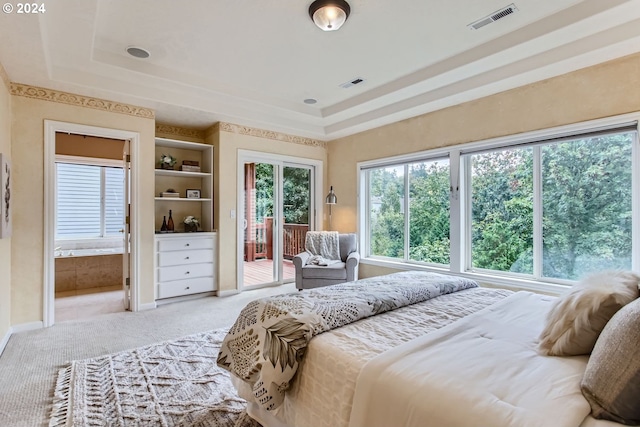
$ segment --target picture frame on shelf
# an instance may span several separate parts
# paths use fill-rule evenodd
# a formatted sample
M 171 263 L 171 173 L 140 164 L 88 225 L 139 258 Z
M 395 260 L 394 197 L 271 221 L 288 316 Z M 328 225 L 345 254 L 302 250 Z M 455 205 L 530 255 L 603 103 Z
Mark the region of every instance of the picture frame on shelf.
M 187 189 L 186 192 L 186 198 L 189 199 L 200 199 L 201 197 L 201 190 L 199 189 Z

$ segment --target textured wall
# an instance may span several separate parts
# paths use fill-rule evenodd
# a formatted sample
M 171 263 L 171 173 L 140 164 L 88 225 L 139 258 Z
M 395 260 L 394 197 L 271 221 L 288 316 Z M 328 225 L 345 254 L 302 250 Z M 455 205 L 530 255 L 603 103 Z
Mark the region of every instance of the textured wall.
M 344 232 L 355 230 L 357 226 L 356 195 L 357 162 L 375 159 L 525 132 L 627 113 L 640 111 L 640 53 L 480 99 L 444 109 L 330 142 L 328 152 L 328 182 L 333 183 L 340 203 L 333 208 L 333 227 Z
M 6 336 L 9 331 L 11 324 L 11 254 L 11 250 L 12 238 L 0 239 L 0 342 Z M 12 119 L 11 104 L 11 98 L 8 85 L 8 80 L 0 63 L 0 153 L 11 156 L 11 123 Z
M 215 226 L 218 230 L 219 247 L 218 280 L 220 290 L 227 291 L 236 289 L 237 278 L 236 274 L 237 252 L 237 244 L 243 245 L 243 242 L 236 242 L 237 221 L 243 221 L 237 214 L 235 219 L 230 218 L 230 211 L 236 209 L 237 191 L 244 191 L 236 186 L 238 150 L 242 149 L 320 160 L 326 163 L 326 150 L 323 144 L 316 144 L 312 141 L 301 139 L 299 143 L 273 138 L 274 133 L 267 132 L 263 135 L 259 134 L 255 135 L 243 132 L 233 125 L 227 130 L 219 130 L 221 126 L 216 126 L 215 130 L 208 135 L 208 141 L 215 145 L 214 158 L 215 169 L 214 184 L 214 208 Z
M 13 119 L 12 136 L 13 166 L 15 179 L 14 184 L 14 209 L 12 260 L 12 325 L 42 321 L 43 305 L 44 197 L 44 120 L 51 120 L 131 131 L 140 133 L 140 177 L 139 212 L 142 218 L 152 218 L 154 211 L 154 140 L 155 124 L 153 117 L 147 118 L 100 109 L 49 101 L 25 96 L 12 96 Z M 140 304 L 154 303 L 153 264 L 153 244 L 154 232 L 153 221 L 143 221 L 140 233 Z

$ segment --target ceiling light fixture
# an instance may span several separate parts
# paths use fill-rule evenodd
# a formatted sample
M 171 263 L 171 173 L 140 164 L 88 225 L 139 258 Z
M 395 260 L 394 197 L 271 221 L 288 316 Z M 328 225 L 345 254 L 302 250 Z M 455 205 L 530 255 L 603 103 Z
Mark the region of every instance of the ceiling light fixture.
M 309 14 L 311 18 L 318 27 L 324 31 L 334 31 L 339 29 L 347 19 L 350 13 L 350 6 L 345 0 L 315 0 L 309 7 Z

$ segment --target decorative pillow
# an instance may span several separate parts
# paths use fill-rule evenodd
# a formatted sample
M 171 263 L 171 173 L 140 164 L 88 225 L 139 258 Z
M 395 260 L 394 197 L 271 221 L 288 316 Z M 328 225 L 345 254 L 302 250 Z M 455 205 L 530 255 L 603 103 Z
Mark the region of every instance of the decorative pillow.
M 619 271 L 606 271 L 589 276 L 575 285 L 565 294 L 556 300 L 548 313 L 545 326 L 540 336 L 539 350 L 542 355 L 566 356 L 590 354 L 601 331 L 612 316 L 622 307 L 639 297 L 640 276 L 631 272 Z
M 610 420 L 629 425 L 640 425 L 640 298 L 618 311 L 607 324 L 600 335 L 589 359 L 581 385 L 582 393 L 590 403 L 593 417 Z

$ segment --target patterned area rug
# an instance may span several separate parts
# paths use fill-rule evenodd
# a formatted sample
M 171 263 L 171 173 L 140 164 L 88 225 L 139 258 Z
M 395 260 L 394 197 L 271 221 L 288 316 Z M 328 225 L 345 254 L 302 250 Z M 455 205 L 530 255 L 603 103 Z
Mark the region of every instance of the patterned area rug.
M 68 367 L 60 371 L 55 392 L 50 426 L 118 426 L 141 426 L 257 427 L 261 426 L 246 414 L 246 401 L 239 397 L 231 383 L 228 372 L 216 366 L 216 358 L 226 331 L 218 330 L 192 335 L 178 339 L 105 356 L 74 362 Z

